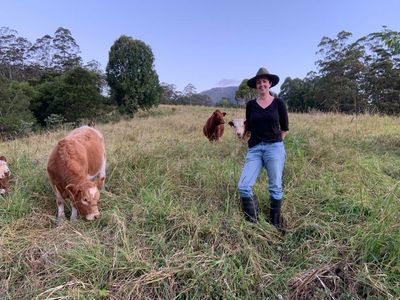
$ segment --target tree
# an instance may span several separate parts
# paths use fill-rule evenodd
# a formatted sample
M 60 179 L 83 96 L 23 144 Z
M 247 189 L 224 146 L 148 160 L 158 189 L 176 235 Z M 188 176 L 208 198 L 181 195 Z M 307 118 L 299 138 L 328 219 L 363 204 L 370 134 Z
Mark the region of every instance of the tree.
M 46 70 L 50 68 L 52 63 L 52 48 L 53 38 L 49 35 L 47 34 L 42 37 L 37 39 L 36 41 L 30 49 L 32 61 L 32 63 Z
M 55 69 L 59 71 L 66 71 L 81 65 L 81 58 L 79 55 L 80 50 L 78 45 L 72 35 L 69 29 L 59 27 L 56 31 L 53 40 L 53 45 L 52 45 L 54 53 L 52 57 L 52 64 Z
M 397 32 L 389 29 L 385 26 L 384 25 L 384 30 L 376 35 L 381 37 L 381 38 L 386 45 L 393 50 L 393 55 L 399 55 L 400 53 L 400 32 Z
M 323 55 L 321 59 L 317 61 L 320 77 L 315 88 L 316 97 L 320 102 L 319 107 L 325 111 L 348 112 L 356 111 L 358 105 L 362 99 L 358 92 L 364 70 L 364 66 L 362 62 L 362 58 L 364 54 L 364 49 L 362 45 L 356 42 L 348 45 L 348 40 L 352 34 L 348 32 L 343 31 L 338 33 L 336 39 L 332 39 L 327 37 L 323 37 L 319 45 L 319 53 Z
M 220 101 L 215 105 L 218 107 L 226 107 L 224 108 L 234 107 L 234 104 L 232 104 L 229 98 L 223 97 L 222 97 Z
M 209 105 L 210 97 L 206 95 L 198 94 L 194 93 L 196 94 L 192 94 L 189 100 L 190 105 L 198 105 L 205 106 Z
M 109 90 L 106 78 L 106 76 L 102 68 L 101 69 L 101 65 L 98 61 L 94 60 L 90 60 L 92 61 L 87 62 L 83 67 L 87 70 L 97 74 L 99 79 L 98 84 L 99 85 L 98 88 L 101 94 L 103 95 L 107 95 Z
M 255 89 L 251 89 L 247 84 L 248 79 L 243 79 L 238 89 L 235 94 L 235 98 L 238 103 L 241 99 L 242 100 L 247 103 L 248 101 L 257 97 L 257 93 Z
M 169 83 L 162 82 L 160 86 L 161 86 L 162 91 L 161 96 L 160 103 L 169 104 L 176 104 L 176 101 L 178 96 L 176 88 L 176 85 L 172 84 L 167 84 Z
M 22 37 L 19 37 L 17 31 L 10 29 L 6 27 L 0 27 L 0 76 L 3 76 L 11 80 L 21 80 L 25 79 L 25 75 L 24 70 L 26 66 L 27 62 L 29 49 L 31 44 L 28 40 Z
M 306 79 L 302 80 L 298 78 L 292 79 L 289 77 L 284 80 L 281 86 L 281 91 L 278 96 L 285 99 L 287 103 L 289 111 L 298 112 L 306 112 L 311 109 L 317 107 L 313 97 L 312 85 L 312 81 Z
M 3 77 L 0 77 L 0 138 L 8 138 L 23 135 L 31 131 L 36 122 L 34 117 L 29 108 L 31 100 L 34 92 L 27 82 L 21 83 L 14 81 L 10 81 Z
M 127 36 L 122 36 L 115 41 L 110 50 L 109 55 L 109 61 L 106 68 L 107 81 L 110 87 L 111 96 L 119 106 L 121 112 L 133 115 L 139 108 L 144 109 L 148 109 L 158 104 L 162 91 L 159 82 L 158 76 L 154 68 L 154 57 L 151 48 L 141 41 Z
M 36 95 L 32 104 L 31 108 L 37 119 L 42 125 L 46 124 L 46 119 L 53 114 L 63 117 L 66 122 L 75 122 L 84 119 L 92 119 L 101 113 L 105 99 L 99 94 L 99 78 L 97 74 L 79 67 L 69 71 L 62 75 L 50 78 L 46 81 L 36 87 Z
M 362 90 L 368 103 L 373 111 L 377 111 L 388 114 L 395 115 L 400 113 L 400 52 L 398 52 L 396 41 L 400 41 L 400 32 L 390 31 L 385 28 L 383 32 L 376 32 L 370 34 L 360 41 L 368 48 L 364 59 L 366 67 L 366 70 L 362 84 Z
M 196 95 L 196 90 L 195 86 L 191 83 L 190 83 L 184 88 L 183 92 L 184 96 L 188 97 L 189 99 L 189 104 L 192 105 L 192 97 L 195 93 Z

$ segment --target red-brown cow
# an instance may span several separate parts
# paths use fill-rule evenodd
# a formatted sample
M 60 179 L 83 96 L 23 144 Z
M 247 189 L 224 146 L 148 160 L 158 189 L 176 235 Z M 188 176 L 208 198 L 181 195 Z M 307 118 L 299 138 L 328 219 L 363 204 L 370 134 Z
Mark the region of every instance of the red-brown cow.
M 47 167 L 47 171 L 50 182 L 55 193 L 58 210 L 57 218 L 59 222 L 65 217 L 64 208 L 64 200 L 70 198 L 72 210 L 70 220 L 73 221 L 77 219 L 78 212 L 88 220 L 92 220 L 99 217 L 98 203 L 100 195 L 99 189 L 104 186 L 106 165 L 106 161 L 104 139 L 101 133 L 95 129 L 87 126 L 83 126 L 72 131 L 64 138 L 59 141 L 53 149 L 49 157 Z
M 6 158 L 4 156 L 0 156 L 0 194 L 6 194 L 9 190 L 9 178 L 11 174 L 11 173 L 8 167 Z
M 203 128 L 203 132 L 205 136 L 209 139 L 210 142 L 214 141 L 218 141 L 221 136 L 223 135 L 224 131 L 224 117 L 226 114 L 226 112 L 221 112 L 221 111 L 217 109 L 211 116 L 207 121 Z

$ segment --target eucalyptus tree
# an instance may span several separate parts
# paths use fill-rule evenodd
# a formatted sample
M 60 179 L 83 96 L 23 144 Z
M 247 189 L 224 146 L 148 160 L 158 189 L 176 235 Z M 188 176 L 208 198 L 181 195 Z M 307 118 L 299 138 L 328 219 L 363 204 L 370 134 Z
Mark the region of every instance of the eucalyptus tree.
M 83 68 L 94 73 L 98 75 L 98 86 L 99 90 L 102 95 L 107 95 L 109 89 L 106 78 L 106 75 L 99 62 L 95 60 L 90 60 L 90 61 L 83 65 Z
M 382 31 L 377 34 L 376 33 L 374 34 L 380 36 L 383 41 L 388 47 L 392 49 L 392 54 L 395 55 L 399 55 L 400 53 L 400 32 L 391 30 L 384 26 L 384 27 L 383 31 Z
M 42 37 L 37 39 L 30 49 L 31 54 L 31 58 L 32 64 L 36 65 L 41 68 L 46 70 L 51 68 L 52 63 L 52 59 L 53 49 L 52 51 L 53 38 L 49 35 L 47 34 Z
M 369 103 L 373 110 L 388 114 L 400 114 L 400 54 L 398 46 L 400 45 L 400 32 L 391 31 L 385 28 L 384 31 L 372 33 L 365 37 L 362 41 L 368 50 L 365 56 L 365 62 L 367 70 L 364 77 L 363 88 Z
M 170 84 L 163 82 L 160 84 L 162 91 L 161 96 L 160 103 L 169 104 L 176 104 L 176 101 L 178 97 L 177 88 L 175 84 Z
M 69 29 L 59 27 L 56 31 L 53 38 L 52 45 L 53 54 L 52 57 L 52 64 L 53 68 L 61 72 L 69 70 L 73 68 L 81 65 L 82 58 L 79 55 L 80 51 L 79 47 L 72 35 Z
M 196 89 L 195 86 L 191 83 L 187 84 L 183 91 L 184 96 L 186 96 L 189 100 L 189 104 L 192 105 L 192 99 L 193 95 L 197 94 L 196 93 Z
M 121 112 L 133 115 L 139 109 L 148 109 L 158 104 L 162 91 L 159 82 L 158 76 L 154 68 L 154 57 L 151 48 L 142 41 L 134 39 L 131 37 L 123 35 L 115 41 L 110 50 L 109 55 L 109 60 L 106 69 L 107 82 L 110 88 L 111 96 L 118 105 Z
M 0 75 L 1 75 L 11 80 L 25 80 L 25 75 L 24 71 L 27 65 L 28 58 L 29 54 L 29 48 L 31 47 L 31 43 L 25 38 L 18 36 L 18 32 L 7 27 L 0 27 Z
M 321 59 L 316 62 L 319 69 L 319 78 L 317 86 L 315 88 L 315 96 L 319 101 L 319 107 L 323 110 L 327 111 L 350 112 L 356 111 L 362 99 L 358 93 L 364 70 L 364 66 L 362 60 L 364 53 L 364 49 L 362 45 L 358 43 L 349 43 L 348 40 L 353 35 L 349 32 L 343 31 L 338 33 L 337 37 L 333 39 L 324 36 L 318 46 L 319 49 L 318 53 L 322 55 Z

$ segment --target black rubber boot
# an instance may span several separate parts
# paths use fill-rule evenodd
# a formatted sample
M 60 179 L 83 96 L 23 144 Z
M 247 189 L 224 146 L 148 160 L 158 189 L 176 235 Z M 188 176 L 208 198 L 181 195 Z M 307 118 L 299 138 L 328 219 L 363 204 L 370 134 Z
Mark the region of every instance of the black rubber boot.
M 271 199 L 270 218 L 270 220 L 271 224 L 275 226 L 277 229 L 282 230 L 281 218 L 280 214 L 281 212 L 281 208 L 282 200 L 276 200 L 272 198 Z
M 251 197 L 242 197 L 241 199 L 242 203 L 242 207 L 246 220 L 250 222 L 255 223 L 257 222 L 258 214 L 258 200 L 255 194 Z

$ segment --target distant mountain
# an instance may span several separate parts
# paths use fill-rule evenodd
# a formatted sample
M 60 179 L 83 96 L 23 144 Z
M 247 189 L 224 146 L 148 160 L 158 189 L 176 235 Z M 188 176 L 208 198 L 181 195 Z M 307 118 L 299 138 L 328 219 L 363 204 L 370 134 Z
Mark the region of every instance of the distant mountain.
M 230 100 L 231 103 L 236 104 L 235 95 L 236 91 L 238 90 L 238 86 L 231 86 L 227 87 L 220 87 L 214 88 L 200 92 L 199 94 L 203 95 L 207 95 L 210 99 L 209 104 L 213 106 L 220 102 L 222 98 L 226 98 Z

